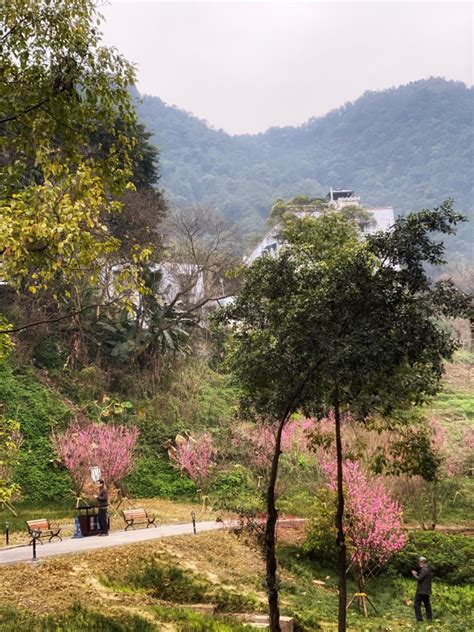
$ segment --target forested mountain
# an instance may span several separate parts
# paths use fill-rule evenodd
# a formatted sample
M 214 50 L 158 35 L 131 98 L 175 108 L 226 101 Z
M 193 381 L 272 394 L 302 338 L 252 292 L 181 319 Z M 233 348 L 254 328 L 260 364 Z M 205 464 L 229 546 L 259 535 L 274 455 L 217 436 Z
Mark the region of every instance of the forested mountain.
M 473 159 L 472 91 L 462 83 L 436 78 L 430 78 L 380 92 L 367 92 L 357 100 L 297 127 L 271 128 L 262 134 L 232 136 L 221 130 L 212 129 L 207 123 L 174 106 L 170 107 L 157 97 L 145 96 L 138 106 L 139 114 L 160 149 L 161 183 L 170 198 L 179 202 L 201 202 L 214 204 L 231 219 L 244 221 L 248 228 L 260 228 L 274 200 L 279 197 L 287 199 L 299 194 L 322 195 L 331 187 L 355 188 L 365 204 L 392 205 L 398 213 L 438 204 L 447 197 L 454 197 L 458 209 L 473 217 L 472 175 Z M 469 251 L 473 223 L 462 227 L 458 244 L 465 252 Z

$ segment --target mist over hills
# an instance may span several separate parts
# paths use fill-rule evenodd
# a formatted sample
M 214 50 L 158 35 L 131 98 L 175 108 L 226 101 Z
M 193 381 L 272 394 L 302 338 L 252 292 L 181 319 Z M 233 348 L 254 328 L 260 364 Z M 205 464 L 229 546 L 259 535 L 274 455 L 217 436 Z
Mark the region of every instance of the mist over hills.
M 285 199 L 302 194 L 312 196 L 324 194 L 332 187 L 355 188 L 365 204 L 390 205 L 400 214 L 437 205 L 449 196 L 454 198 L 458 209 L 473 218 L 472 174 L 474 162 L 473 89 L 460 82 L 431 78 L 379 92 L 367 92 L 354 102 L 348 103 L 322 117 L 313 118 L 301 126 L 271 128 L 257 135 L 230 135 L 224 131 L 214 129 L 205 122 L 174 106 L 168 106 L 159 97 L 145 96 L 137 106 L 139 115 L 160 149 L 161 184 L 170 199 L 179 203 L 199 202 L 216 206 L 229 218 L 243 224 L 247 230 L 261 229 L 275 199 L 280 197 Z M 455 249 L 472 255 L 473 221 L 460 228 Z

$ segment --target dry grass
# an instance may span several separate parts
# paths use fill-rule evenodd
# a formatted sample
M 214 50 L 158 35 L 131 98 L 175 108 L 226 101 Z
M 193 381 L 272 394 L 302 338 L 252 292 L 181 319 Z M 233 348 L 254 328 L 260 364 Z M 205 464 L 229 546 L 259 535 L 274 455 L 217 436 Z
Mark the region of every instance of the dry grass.
M 113 577 L 118 583 L 133 567 L 156 556 L 161 561 L 198 573 L 210 583 L 232 591 L 238 591 L 245 587 L 253 586 L 257 588 L 264 574 L 264 563 L 255 550 L 243 544 L 234 536 L 225 532 L 213 532 L 189 536 L 180 536 L 110 549 L 105 549 L 81 555 L 71 555 L 43 560 L 35 564 L 20 564 L 4 567 L 0 576 L 0 608 L 11 604 L 13 595 L 15 607 L 24 608 L 42 614 L 65 611 L 75 603 L 109 612 L 116 609 L 135 611 L 157 602 L 145 593 L 117 591 L 104 585 L 101 580 L 104 576 Z M 264 595 L 260 593 L 263 602 Z

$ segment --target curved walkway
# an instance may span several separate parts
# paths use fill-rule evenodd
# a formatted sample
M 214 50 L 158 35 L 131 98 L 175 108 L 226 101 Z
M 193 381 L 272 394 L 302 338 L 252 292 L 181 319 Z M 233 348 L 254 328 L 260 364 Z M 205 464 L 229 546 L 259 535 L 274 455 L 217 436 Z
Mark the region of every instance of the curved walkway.
M 37 559 L 41 561 L 42 558 L 83 552 L 110 547 L 127 545 L 165 537 L 189 534 L 193 534 L 192 524 L 171 524 L 161 526 L 125 531 L 110 532 L 107 537 L 92 536 L 80 538 L 67 538 L 62 541 L 56 541 L 37 545 Z M 32 545 L 24 545 L 23 546 L 11 547 L 0 549 L 0 565 L 32 561 Z M 233 524 L 213 521 L 196 523 L 196 533 L 226 528 Z

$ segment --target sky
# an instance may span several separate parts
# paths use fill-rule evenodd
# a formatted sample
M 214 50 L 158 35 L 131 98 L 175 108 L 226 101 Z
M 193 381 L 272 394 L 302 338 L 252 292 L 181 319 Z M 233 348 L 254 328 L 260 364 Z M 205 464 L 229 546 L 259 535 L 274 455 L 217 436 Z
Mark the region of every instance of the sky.
M 235 134 L 262 132 L 273 126 L 297 125 L 355 99 L 368 90 L 381 90 L 431 76 L 440 76 L 473 84 L 473 2 L 386 2 L 382 0 L 367 2 L 274 1 L 270 2 L 208 2 L 113 0 L 100 10 L 106 21 L 102 26 L 105 43 L 115 47 L 137 66 L 138 88 L 141 93 L 157 96 L 170 105 L 175 105 L 205 120 L 213 127 Z

